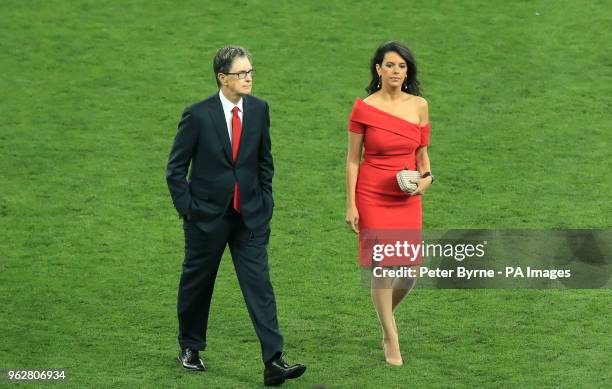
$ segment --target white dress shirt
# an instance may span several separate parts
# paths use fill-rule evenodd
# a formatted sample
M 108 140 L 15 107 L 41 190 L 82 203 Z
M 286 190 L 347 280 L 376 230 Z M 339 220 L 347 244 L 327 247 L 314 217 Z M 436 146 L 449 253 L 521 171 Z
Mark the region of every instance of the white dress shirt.
M 238 115 L 242 124 L 243 120 L 243 98 L 241 97 L 237 104 L 232 103 L 231 101 L 226 98 L 220 90 L 219 95 L 221 102 L 225 118 L 230 142 L 231 145 L 233 140 L 232 137 L 232 123 L 233 113 L 232 111 L 234 107 L 238 106 Z

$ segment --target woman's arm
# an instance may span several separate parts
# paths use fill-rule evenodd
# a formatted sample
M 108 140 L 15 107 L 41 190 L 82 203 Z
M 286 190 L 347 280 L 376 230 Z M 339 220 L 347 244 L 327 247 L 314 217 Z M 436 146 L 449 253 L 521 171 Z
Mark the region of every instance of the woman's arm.
M 346 165 L 346 222 L 354 232 L 358 233 L 359 214 L 356 206 L 355 197 L 356 185 L 362 153 L 363 141 L 364 135 L 349 131 L 348 144 L 348 149 Z
M 430 161 L 428 156 L 427 147 L 428 146 L 423 146 L 418 149 L 416 153 L 416 159 L 417 169 L 421 175 L 422 175 L 427 172 L 431 172 L 430 165 Z
M 429 158 L 426 145 L 418 148 L 416 152 L 416 166 L 421 176 L 425 173 L 431 171 Z M 412 195 L 416 195 L 424 193 L 427 188 L 432 184 L 432 176 L 412 181 L 417 184 L 417 189 L 410 194 Z M 419 109 L 420 123 L 418 124 L 422 127 L 426 126 L 429 122 L 428 107 L 426 99 L 422 99 Z

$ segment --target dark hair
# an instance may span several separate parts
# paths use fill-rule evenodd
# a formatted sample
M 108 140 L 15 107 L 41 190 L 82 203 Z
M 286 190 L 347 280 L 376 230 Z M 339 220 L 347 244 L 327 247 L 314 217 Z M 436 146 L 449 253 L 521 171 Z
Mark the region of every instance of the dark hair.
M 228 73 L 235 58 L 240 57 L 247 57 L 252 63 L 252 58 L 248 50 L 240 46 L 228 45 L 218 50 L 213 60 L 213 68 L 216 82 L 218 87 L 220 86 L 220 82 L 217 76 L 219 72 L 220 73 Z
M 395 52 L 403 58 L 407 65 L 407 83 L 402 84 L 402 91 L 408 93 L 419 96 L 421 96 L 421 90 L 419 81 L 417 79 L 417 69 L 415 60 L 410 50 L 404 45 L 398 42 L 391 41 L 385 43 L 378 47 L 371 61 L 371 71 L 372 79 L 370 83 L 366 88 L 368 95 L 373 93 L 381 89 L 379 85 L 380 78 L 376 70 L 376 66 L 377 64 L 381 66 L 386 53 L 391 52 Z

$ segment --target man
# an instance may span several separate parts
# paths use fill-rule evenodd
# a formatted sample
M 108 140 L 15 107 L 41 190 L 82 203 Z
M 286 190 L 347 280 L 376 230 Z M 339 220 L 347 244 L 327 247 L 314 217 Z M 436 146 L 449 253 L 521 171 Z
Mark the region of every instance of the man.
M 265 385 L 277 385 L 302 375 L 307 367 L 300 364 L 290 366 L 282 360 L 283 339 L 278 326 L 275 298 L 269 275 L 267 248 L 270 232 L 269 223 L 273 212 L 272 181 L 274 171 L 271 150 L 269 110 L 268 103 L 251 95 L 253 72 L 250 53 L 242 47 L 226 46 L 217 52 L 213 61 L 213 67 L 219 92 L 187 108 L 183 113 L 169 158 L 167 169 L 167 181 L 175 208 L 183 219 L 185 238 L 185 256 L 178 294 L 179 343 L 180 347 L 179 362 L 187 370 L 206 371 L 198 352 L 205 349 L 208 317 L 215 279 L 223 252 L 228 244 L 248 311 L 261 345 Z M 191 164 L 188 181 L 187 176 Z

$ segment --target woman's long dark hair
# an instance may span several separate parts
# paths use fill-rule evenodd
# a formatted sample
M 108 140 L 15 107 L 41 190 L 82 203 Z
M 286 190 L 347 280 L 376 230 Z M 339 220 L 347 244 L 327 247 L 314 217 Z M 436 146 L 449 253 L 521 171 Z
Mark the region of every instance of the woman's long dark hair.
M 366 91 L 369 95 L 381 89 L 379 85 L 380 79 L 376 70 L 376 66 L 378 63 L 382 68 L 382 62 L 386 53 L 391 52 L 395 52 L 403 58 L 407 65 L 407 82 L 402 85 L 402 91 L 414 95 L 421 96 L 421 90 L 419 81 L 417 79 L 417 69 L 415 60 L 410 50 L 402 44 L 398 42 L 390 41 L 392 42 L 387 42 L 378 47 L 371 61 L 371 71 L 372 79 L 370 83 L 366 88 Z

